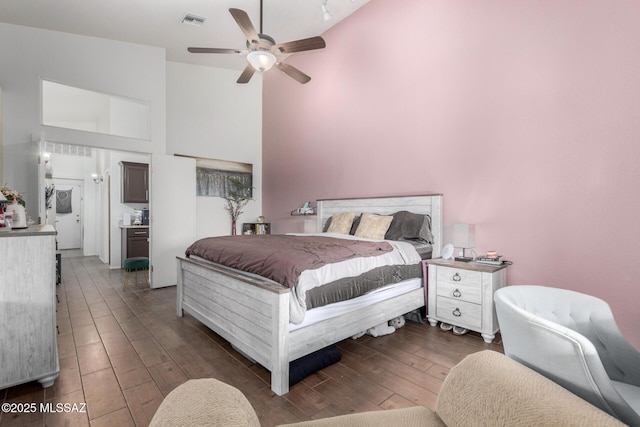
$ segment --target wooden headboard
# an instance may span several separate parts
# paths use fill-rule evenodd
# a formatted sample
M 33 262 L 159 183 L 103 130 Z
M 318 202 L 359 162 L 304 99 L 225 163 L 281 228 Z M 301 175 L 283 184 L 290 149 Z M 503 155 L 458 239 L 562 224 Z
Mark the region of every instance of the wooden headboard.
M 427 214 L 431 216 L 432 231 L 434 238 L 432 257 L 437 258 L 441 256 L 443 233 L 442 204 L 442 194 L 432 194 L 430 195 L 402 196 L 390 197 L 362 198 L 338 199 L 323 199 L 317 201 L 317 229 L 320 233 L 329 217 L 337 213 L 344 212 L 354 212 L 361 213 L 366 212 L 386 215 L 404 210 L 419 214 Z

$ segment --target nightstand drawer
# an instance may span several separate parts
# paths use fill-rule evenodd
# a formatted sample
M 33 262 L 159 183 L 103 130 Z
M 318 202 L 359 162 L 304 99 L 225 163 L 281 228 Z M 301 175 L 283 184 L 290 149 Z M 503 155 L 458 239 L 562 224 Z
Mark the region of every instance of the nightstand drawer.
M 438 297 L 436 310 L 438 318 L 445 322 L 464 327 L 476 330 L 480 330 L 482 327 L 482 306 L 480 305 L 442 297 Z
M 457 300 L 478 304 L 482 304 L 482 294 L 480 286 L 467 286 L 456 283 L 441 282 L 437 284 L 437 295 Z
M 437 271 L 437 279 L 438 283 L 448 282 L 448 283 L 472 286 L 480 286 L 482 281 L 482 273 L 478 271 L 474 271 L 454 268 L 446 267 L 439 267 Z

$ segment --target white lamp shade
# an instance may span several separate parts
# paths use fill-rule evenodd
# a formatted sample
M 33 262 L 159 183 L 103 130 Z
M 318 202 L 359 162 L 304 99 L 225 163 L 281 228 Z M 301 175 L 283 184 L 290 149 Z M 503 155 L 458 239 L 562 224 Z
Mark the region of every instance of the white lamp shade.
M 247 54 L 247 59 L 250 64 L 258 71 L 262 72 L 267 71 L 275 64 L 277 60 L 274 54 L 268 51 L 262 50 L 255 50 L 257 51 L 252 51 Z

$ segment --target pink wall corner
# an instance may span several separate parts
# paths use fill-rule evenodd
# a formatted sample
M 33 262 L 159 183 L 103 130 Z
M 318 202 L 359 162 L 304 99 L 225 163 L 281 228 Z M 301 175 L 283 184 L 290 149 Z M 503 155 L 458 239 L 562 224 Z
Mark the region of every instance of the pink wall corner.
M 604 3 L 596 0 L 553 2 L 490 0 L 481 2 L 405 0 L 390 2 L 374 0 L 326 33 L 327 49 L 297 54 L 286 60 L 311 76 L 312 82 L 303 86 L 279 73 L 265 74 L 263 122 L 264 211 L 276 232 L 302 231 L 302 219 L 288 214 L 305 201 L 322 198 L 443 192 L 446 224 L 461 222 L 476 224 L 478 251 L 497 250 L 514 262 L 508 273 L 508 284 L 538 284 L 567 288 L 595 295 L 608 301 L 624 334 L 640 349 L 640 312 L 637 308 L 640 292 L 640 262 L 637 247 L 640 237 L 640 97 L 640 26 L 640 9 L 635 2 Z

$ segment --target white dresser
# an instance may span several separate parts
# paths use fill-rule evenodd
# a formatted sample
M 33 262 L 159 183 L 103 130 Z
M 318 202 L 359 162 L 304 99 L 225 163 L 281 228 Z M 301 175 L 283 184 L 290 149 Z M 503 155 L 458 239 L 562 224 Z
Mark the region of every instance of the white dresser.
M 506 265 L 497 266 L 487 265 L 471 262 L 460 262 L 449 260 L 436 259 L 427 261 L 428 267 L 428 318 L 431 325 L 436 326 L 439 321 L 472 330 L 480 333 L 487 344 L 492 342 L 499 328 L 493 300 L 493 295 L 496 290 L 506 285 Z
M 56 328 L 56 308 L 55 241 L 56 231 L 51 225 L 33 226 L 26 229 L 6 231 L 5 227 L 0 230 L 0 389 L 36 380 L 46 387 L 52 386 L 59 373 Z

